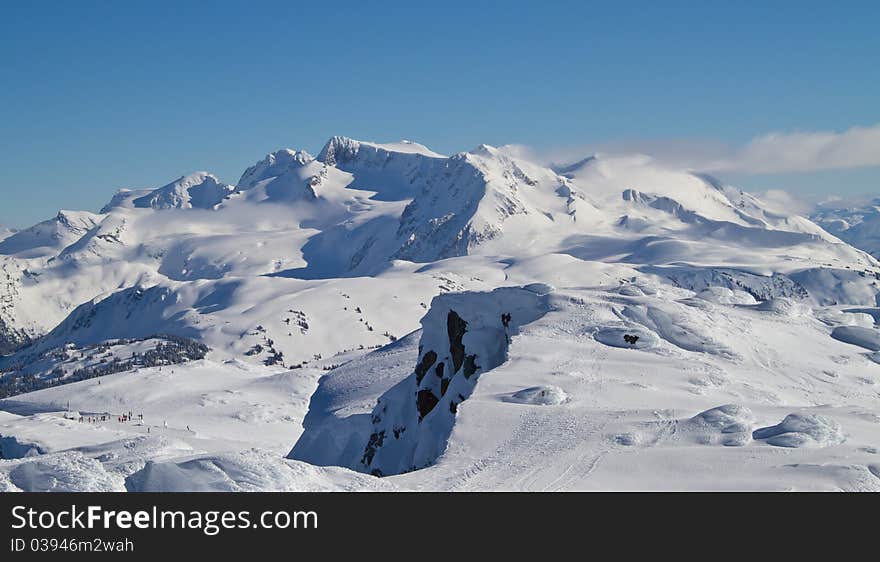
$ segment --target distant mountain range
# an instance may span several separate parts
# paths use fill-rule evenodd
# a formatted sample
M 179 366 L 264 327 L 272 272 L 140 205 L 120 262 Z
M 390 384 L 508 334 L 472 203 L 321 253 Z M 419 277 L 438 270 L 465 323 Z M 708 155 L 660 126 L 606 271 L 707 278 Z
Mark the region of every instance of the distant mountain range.
M 724 472 L 732 489 L 773 487 L 784 471 L 798 486 L 876 488 L 868 451 L 876 446 L 878 333 L 880 210 L 874 201 L 858 208 L 821 205 L 808 217 L 780 212 L 757 197 L 707 175 L 665 167 L 648 158 L 589 155 L 571 164 L 547 167 L 488 144 L 447 157 L 411 141 L 382 144 L 336 136 L 316 155 L 289 148 L 270 153 L 245 171 L 234 186 L 207 172 L 194 172 L 155 189 L 121 190 L 98 212 L 61 210 L 55 217 L 17 232 L 0 230 L 0 378 L 8 410 L 26 416 L 0 422 L 0 444 L 22 464 L 26 449 L 56 455 L 69 474 L 98 474 L 70 485 L 77 489 L 214 489 L 285 489 L 303 481 L 280 476 L 307 463 L 316 483 L 368 489 L 378 484 L 363 475 L 394 476 L 396 485 L 426 489 L 711 488 L 713 473 Z M 83 411 L 105 411 L 112 395 L 114 407 L 136 396 L 140 407 L 172 421 L 177 441 L 158 444 L 138 428 L 119 430 L 146 440 L 137 462 L 118 466 L 92 450 L 99 435 L 40 414 L 62 400 Z M 220 480 L 176 455 L 229 450 L 241 456 L 209 457 L 227 479 Z M 45 424 L 50 437 L 72 430 L 83 445 L 75 450 L 60 437 L 26 446 L 30 424 Z M 45 480 L 15 475 L 10 467 L 8 489 L 33 489 Z M 251 434 L 274 453 L 249 453 L 244 446 Z M 850 471 L 802 468 L 845 462 Z M 356 476 L 319 469 L 332 465 L 363 473 Z M 689 481 L 679 461 L 697 464 Z M 781 447 L 799 451 L 783 459 L 772 452 Z M 729 454 L 714 446 L 743 448 Z

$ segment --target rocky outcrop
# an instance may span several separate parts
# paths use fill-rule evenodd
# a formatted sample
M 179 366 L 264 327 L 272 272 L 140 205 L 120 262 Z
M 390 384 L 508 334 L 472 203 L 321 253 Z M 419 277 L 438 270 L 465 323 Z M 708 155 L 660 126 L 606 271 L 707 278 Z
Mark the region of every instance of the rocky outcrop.
M 0 356 L 10 354 L 29 343 L 30 339 L 25 333 L 10 326 L 0 316 Z
M 412 374 L 380 397 L 371 415 L 372 429 L 353 468 L 381 476 L 417 470 L 433 463 L 445 450 L 461 404 L 471 396 L 480 376 L 504 363 L 513 337 L 523 325 L 534 321 L 548 310 L 548 286 L 521 288 L 502 288 L 489 293 L 467 293 L 444 295 L 435 299 L 429 312 L 422 321 L 423 329 L 418 360 Z

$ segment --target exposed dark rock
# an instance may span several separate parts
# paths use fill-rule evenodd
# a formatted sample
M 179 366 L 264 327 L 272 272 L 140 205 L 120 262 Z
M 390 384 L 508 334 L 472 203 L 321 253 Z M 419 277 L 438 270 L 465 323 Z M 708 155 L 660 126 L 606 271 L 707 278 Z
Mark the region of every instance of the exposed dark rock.
M 464 369 L 463 373 L 465 378 L 469 378 L 480 368 L 475 362 L 477 356 L 473 354 L 469 355 L 465 358 Z
M 445 395 L 451 380 L 451 379 L 447 378 L 443 378 L 442 380 L 441 378 L 441 387 L 440 385 L 441 392 L 441 396 Z
M 431 390 L 424 389 L 419 391 L 417 394 L 416 401 L 417 409 L 419 413 L 419 420 L 421 421 L 426 415 L 432 411 L 439 401 L 439 400 Z
M 417 385 L 419 385 L 430 367 L 434 364 L 437 358 L 437 354 L 433 350 L 429 350 L 422 358 L 415 368 L 416 380 Z
M 273 347 L 273 353 L 266 358 L 265 358 L 263 362 L 265 366 L 271 366 L 279 364 L 283 364 L 283 353 L 279 351 L 275 351 Z
M 19 349 L 27 346 L 31 341 L 29 337 L 23 332 L 14 329 L 7 324 L 1 316 L 0 318 L 0 355 L 4 355 L 11 354 Z
M 465 350 L 462 341 L 462 339 L 467 330 L 467 322 L 462 319 L 455 311 L 450 310 L 447 319 L 447 331 L 450 344 L 450 353 L 453 363 L 453 372 L 458 372 L 465 358 Z
M 436 366 L 435 371 L 436 376 L 440 377 L 441 378 L 443 377 L 444 369 L 444 364 L 445 363 L 441 362 Z
M 362 463 L 368 466 L 370 465 L 377 449 L 381 447 L 384 441 L 385 431 L 378 432 L 375 432 L 371 435 L 363 456 L 361 460 Z

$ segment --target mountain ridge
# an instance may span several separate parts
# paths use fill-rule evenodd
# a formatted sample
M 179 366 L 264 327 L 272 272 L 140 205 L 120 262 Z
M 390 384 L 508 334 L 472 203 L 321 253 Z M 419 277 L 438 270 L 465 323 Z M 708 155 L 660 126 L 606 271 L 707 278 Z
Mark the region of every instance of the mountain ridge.
M 609 158 L 594 155 L 567 166 L 544 167 L 486 144 L 446 157 L 410 141 L 380 144 L 338 136 L 330 138 L 316 158 L 304 150 L 277 149 L 245 170 L 236 186 L 225 185 L 209 172 L 194 172 L 156 189 L 119 191 L 100 213 L 62 211 L 54 218 L 0 240 L 0 259 L 8 277 L 0 290 L 6 350 L 51 333 L 81 305 L 91 307 L 119 291 L 157 288 L 168 302 L 186 303 L 180 308 L 161 303 L 151 333 L 167 332 L 189 337 L 206 332 L 194 326 L 225 312 L 197 313 L 211 293 L 235 295 L 251 285 L 274 300 L 286 284 L 317 283 L 326 291 L 334 279 L 391 278 L 403 271 L 424 271 L 416 266 L 471 256 L 487 262 L 493 278 L 508 260 L 559 254 L 577 259 L 628 264 L 646 273 L 663 275 L 677 283 L 743 283 L 757 296 L 818 293 L 814 299 L 873 306 L 869 283 L 879 266 L 873 258 L 845 244 L 805 218 L 777 213 L 751 195 L 703 175 L 663 168 L 643 157 Z M 276 345 L 254 342 L 251 346 L 294 354 L 294 331 L 270 338 Z M 425 270 L 425 291 L 417 299 L 424 303 L 448 279 Z M 768 294 L 772 275 L 782 275 L 794 289 Z M 218 336 L 211 341 L 239 354 L 250 349 Z M 417 315 L 394 323 L 393 333 L 415 328 Z M 358 337 L 335 350 L 377 343 L 372 336 Z M 104 330 L 99 337 L 143 337 L 150 334 L 137 332 L 113 334 Z M 833 271 L 848 269 L 870 273 L 853 279 Z M 851 288 L 830 290 L 829 282 Z M 470 288 L 489 288 L 480 280 Z M 298 362 L 309 356 L 297 351 Z
M 705 174 L 665 167 L 644 156 L 592 156 L 566 166 L 548 167 L 487 144 L 445 157 L 415 143 L 372 143 L 334 136 L 316 157 L 302 150 L 275 150 L 248 167 L 235 187 L 206 172 L 191 173 L 158 188 L 119 191 L 99 213 L 61 211 L 56 217 L 0 239 L 0 394 L 0 490 L 158 490 L 402 489 L 407 490 L 764 489 L 878 490 L 877 371 L 880 360 L 880 263 L 843 240 L 852 228 L 833 232 Z M 871 214 L 865 210 L 818 218 L 852 226 Z

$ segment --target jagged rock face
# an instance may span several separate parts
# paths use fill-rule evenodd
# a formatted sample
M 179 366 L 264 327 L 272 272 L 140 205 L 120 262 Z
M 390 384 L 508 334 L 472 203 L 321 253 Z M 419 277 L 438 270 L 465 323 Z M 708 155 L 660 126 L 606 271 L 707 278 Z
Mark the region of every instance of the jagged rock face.
M 413 166 L 417 167 L 426 159 L 440 159 L 444 157 L 417 143 L 409 141 L 387 144 L 379 144 L 371 142 L 363 142 L 342 136 L 334 136 L 328 141 L 320 152 L 317 159 L 329 166 L 335 166 L 347 171 L 354 169 L 379 168 L 393 168 L 396 173 L 406 173 L 412 170 Z
M 341 136 L 333 136 L 318 155 L 318 159 L 328 165 L 333 166 L 352 160 L 356 158 L 361 147 L 361 143 L 355 140 Z
M 490 147 L 481 147 L 474 151 L 445 158 L 416 144 L 380 145 L 356 141 L 343 137 L 333 137 L 318 156 L 318 161 L 349 174 L 353 178 L 347 187 L 377 192 L 373 199 L 380 201 L 409 201 L 399 217 L 395 239 L 386 243 L 392 250 L 386 258 L 422 262 L 466 255 L 482 243 L 496 239 L 502 234 L 505 221 L 515 215 L 540 214 L 524 195 L 524 191 L 555 191 L 564 179 L 545 169 L 536 179 L 525 173 L 519 164 Z M 352 257 L 352 267 L 357 267 L 376 243 L 376 236 L 369 236 Z
M 16 321 L 16 305 L 20 295 L 22 272 L 15 260 L 0 260 L 0 357 L 11 353 L 30 342 L 30 336 Z
M 437 169 L 425 177 L 421 193 L 405 209 L 400 218 L 397 236 L 403 243 L 393 258 L 421 262 L 466 255 L 470 248 L 500 235 L 502 222 L 509 216 L 526 212 L 523 204 L 511 193 L 502 192 L 492 186 L 484 173 L 475 163 L 475 158 L 470 155 L 458 155 L 444 162 L 441 169 Z M 487 207 L 482 213 L 481 206 Z
M 522 325 L 533 321 L 547 311 L 547 296 L 529 289 L 505 288 L 488 293 L 464 293 L 437 297 L 423 322 L 423 330 L 418 361 L 412 374 L 380 398 L 371 415 L 372 431 L 364 445 L 357 469 L 377 475 L 396 474 L 422 468 L 432 463 L 445 450 L 460 404 L 470 397 L 481 374 L 497 367 L 505 361 L 512 337 Z
M 0 316 L 0 356 L 10 354 L 27 344 L 30 340 L 26 334 L 9 326 Z

